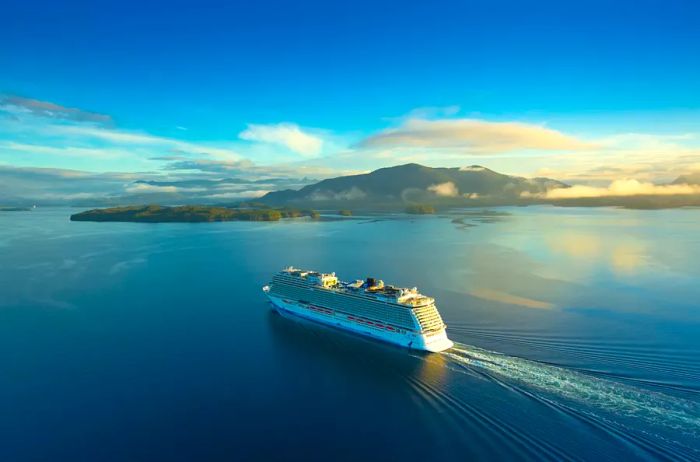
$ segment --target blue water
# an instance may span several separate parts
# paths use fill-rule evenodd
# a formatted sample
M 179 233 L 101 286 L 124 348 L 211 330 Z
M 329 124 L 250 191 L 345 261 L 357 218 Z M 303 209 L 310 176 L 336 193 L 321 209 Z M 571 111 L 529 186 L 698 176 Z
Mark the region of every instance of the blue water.
M 700 210 L 642 211 L 533 207 L 498 209 L 498 214 L 467 211 L 436 217 L 381 216 L 312 222 L 305 219 L 274 223 L 155 224 L 69 222 L 73 210 L 60 208 L 0 213 L 0 461 L 152 460 L 431 460 L 547 460 L 700 459 Z M 420 354 L 274 314 L 259 291 L 276 270 L 290 264 L 338 273 L 344 279 L 375 275 L 391 283 L 414 286 L 435 297 L 456 348 L 441 354 Z

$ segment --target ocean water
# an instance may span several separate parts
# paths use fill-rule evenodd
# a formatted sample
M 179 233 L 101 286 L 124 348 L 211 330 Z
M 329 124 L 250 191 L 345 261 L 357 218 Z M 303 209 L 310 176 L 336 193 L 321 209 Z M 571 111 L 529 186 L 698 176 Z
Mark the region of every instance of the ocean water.
M 700 210 L 645 211 L 532 207 L 459 211 L 436 217 L 377 216 L 315 222 L 303 219 L 272 223 L 158 224 L 69 222 L 70 208 L 0 213 L 0 461 L 306 460 L 665 460 L 700 460 Z M 456 348 L 437 355 L 410 351 L 274 314 L 260 291 L 274 272 L 288 265 L 337 272 L 343 280 L 375 275 L 390 283 L 416 287 L 435 297 Z

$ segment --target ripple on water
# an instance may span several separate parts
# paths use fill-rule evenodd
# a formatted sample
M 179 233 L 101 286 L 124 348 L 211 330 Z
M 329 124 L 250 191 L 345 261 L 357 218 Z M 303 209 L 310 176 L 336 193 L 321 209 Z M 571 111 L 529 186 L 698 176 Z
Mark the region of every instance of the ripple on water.
M 457 364 L 483 371 L 489 377 L 504 386 L 539 400 L 606 430 L 654 454 L 668 457 L 692 459 L 700 456 L 700 452 L 685 443 L 700 438 L 700 404 L 690 400 L 625 384 L 561 367 L 506 355 L 463 344 L 456 344 L 454 348 L 442 353 Z M 630 431 L 627 422 L 642 420 L 645 424 L 645 431 Z

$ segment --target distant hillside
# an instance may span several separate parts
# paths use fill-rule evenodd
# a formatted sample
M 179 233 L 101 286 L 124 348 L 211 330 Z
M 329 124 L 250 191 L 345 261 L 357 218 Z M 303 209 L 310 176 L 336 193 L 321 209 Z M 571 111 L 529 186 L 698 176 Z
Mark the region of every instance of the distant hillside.
M 681 184 L 700 185 L 700 172 L 695 172 L 697 173 L 693 173 L 679 176 L 677 179 L 672 182 L 672 184 Z
M 529 179 L 501 174 L 480 166 L 474 166 L 463 168 L 433 168 L 415 164 L 408 164 L 376 170 L 367 174 L 353 175 L 328 179 L 304 187 L 299 190 L 285 190 L 268 193 L 260 199 L 264 203 L 278 205 L 293 203 L 332 203 L 361 204 L 365 206 L 372 204 L 390 205 L 400 203 L 438 203 L 453 204 L 468 201 L 483 201 L 491 203 L 513 203 L 518 201 L 522 193 L 527 192 L 533 194 L 542 193 L 549 189 L 569 187 L 564 183 L 546 178 Z

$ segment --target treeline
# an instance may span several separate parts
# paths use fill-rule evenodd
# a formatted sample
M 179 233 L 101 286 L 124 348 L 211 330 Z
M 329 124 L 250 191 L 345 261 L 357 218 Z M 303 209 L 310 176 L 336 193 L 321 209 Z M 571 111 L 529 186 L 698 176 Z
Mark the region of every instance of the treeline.
M 141 205 L 88 210 L 83 212 L 71 215 L 70 220 L 75 221 L 121 222 L 148 222 L 152 223 L 167 222 L 207 222 L 230 221 L 275 221 L 285 218 L 294 218 L 307 216 L 313 219 L 318 219 L 321 215 L 312 209 L 270 208 L 233 208 L 209 206 L 199 206 L 191 205 L 174 207 L 155 205 Z
M 422 204 L 417 204 L 415 205 L 410 205 L 405 209 L 406 213 L 413 214 L 435 214 L 435 209 L 432 205 Z

